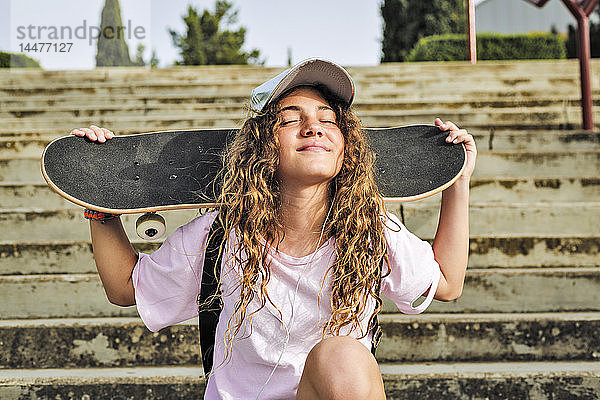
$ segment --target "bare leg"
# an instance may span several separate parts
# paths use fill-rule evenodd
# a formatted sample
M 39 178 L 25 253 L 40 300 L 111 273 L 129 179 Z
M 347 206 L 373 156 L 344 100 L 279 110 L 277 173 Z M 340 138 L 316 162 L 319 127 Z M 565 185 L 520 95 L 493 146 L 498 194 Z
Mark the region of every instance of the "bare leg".
M 339 399 L 350 400 L 354 399 L 367 400 L 378 400 L 385 399 L 383 381 L 376 360 L 367 348 L 356 339 L 344 336 L 327 338 L 315 345 L 308 355 L 298 389 L 296 400 L 328 400 Z

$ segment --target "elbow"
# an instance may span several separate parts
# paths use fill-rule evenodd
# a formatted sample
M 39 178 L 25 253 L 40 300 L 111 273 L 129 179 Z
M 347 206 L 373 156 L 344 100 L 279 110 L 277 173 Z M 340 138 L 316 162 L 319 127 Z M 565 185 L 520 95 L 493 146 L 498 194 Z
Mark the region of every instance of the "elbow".
M 120 294 L 108 293 L 107 291 L 106 295 L 108 300 L 111 304 L 123 307 L 126 307 L 135 305 L 135 298 L 129 294 Z
M 135 304 L 135 302 L 121 300 L 119 299 L 113 300 L 109 298 L 110 303 L 121 307 L 125 307 L 134 306 Z
M 448 302 L 456 300 L 461 297 L 461 296 L 463 292 L 463 286 L 461 283 L 461 285 L 454 288 L 447 288 L 447 290 L 437 292 L 435 298 L 436 300 L 444 302 Z

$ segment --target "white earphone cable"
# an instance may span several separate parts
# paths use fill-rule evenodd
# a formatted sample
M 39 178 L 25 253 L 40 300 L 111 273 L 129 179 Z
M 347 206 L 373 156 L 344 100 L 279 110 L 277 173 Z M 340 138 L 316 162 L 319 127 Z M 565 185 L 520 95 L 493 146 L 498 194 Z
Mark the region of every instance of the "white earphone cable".
M 296 298 L 301 280 L 304 275 L 306 267 L 311 265 L 313 260 L 315 256 L 318 251 L 321 240 L 323 236 L 326 224 L 331 211 L 331 205 L 328 212 L 322 227 L 319 239 L 318 239 L 316 248 L 312 254 L 308 262 L 304 266 L 301 273 L 299 275 L 292 300 L 291 314 L 289 324 L 287 328 L 281 319 L 280 321 L 286 333 L 286 338 L 284 342 L 284 346 L 275 365 L 271 371 L 270 375 L 262 386 L 257 395 L 255 400 L 258 400 L 260 396 L 274 374 L 276 370 L 280 363 L 284 353 L 287 348 L 290 338 L 290 332 L 292 328 L 294 319 L 294 314 L 295 304 Z

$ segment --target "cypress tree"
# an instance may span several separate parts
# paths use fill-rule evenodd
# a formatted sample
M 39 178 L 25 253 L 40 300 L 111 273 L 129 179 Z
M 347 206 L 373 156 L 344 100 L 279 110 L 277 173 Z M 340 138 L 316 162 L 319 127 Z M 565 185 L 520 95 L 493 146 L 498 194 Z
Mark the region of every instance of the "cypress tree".
M 98 38 L 97 45 L 96 66 L 130 66 L 133 64 L 130 58 L 128 46 L 125 40 L 125 33 L 123 27 L 119 2 L 118 0 L 106 0 L 101 16 L 101 32 Z

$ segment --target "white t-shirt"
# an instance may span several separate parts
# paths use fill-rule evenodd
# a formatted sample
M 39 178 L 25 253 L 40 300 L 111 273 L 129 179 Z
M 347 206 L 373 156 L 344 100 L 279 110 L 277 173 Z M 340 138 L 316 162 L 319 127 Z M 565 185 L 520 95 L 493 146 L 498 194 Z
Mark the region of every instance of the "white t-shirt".
M 261 394 L 260 399 L 294 399 L 308 352 L 322 339 L 323 326 L 330 318 L 331 274 L 325 275 L 335 258 L 335 239 L 331 238 L 313 254 L 298 258 L 272 250 L 269 255 L 271 267 L 271 279 L 267 287 L 269 296 L 281 313 L 269 302 L 246 323 L 240 331 L 240 335 L 252 334 L 247 338 L 234 343 L 229 360 L 224 360 L 225 352 L 224 334 L 239 295 L 239 266 L 225 254 L 221 274 L 223 295 L 223 306 L 216 332 L 212 371 L 207 384 L 205 399 L 254 399 L 281 356 L 278 368 Z M 217 213 L 213 212 L 201 216 L 181 227 L 168 237 L 160 248 L 150 255 L 142 254 L 132 274 L 138 312 L 148 328 L 153 331 L 193 318 L 198 315 L 197 296 L 199 292 L 208 233 Z M 434 258 L 431 246 L 410 233 L 393 214 L 389 214 L 385 230 L 391 273 L 381 281 L 381 294 L 394 302 L 402 313 L 416 314 L 424 311 L 433 299 L 440 276 L 440 269 Z M 358 338 L 367 332 L 367 336 L 358 340 L 371 350 L 371 335 L 367 326 L 375 304 L 372 298 L 361 322 L 361 331 L 342 330 L 342 334 Z M 260 307 L 256 297 L 248 306 L 246 316 Z M 429 288 L 427 299 L 416 307 L 411 306 Z M 228 246 L 236 242 L 233 231 L 228 240 Z M 287 328 L 290 333 L 289 341 L 283 352 Z M 298 279 L 300 282 L 294 300 Z

